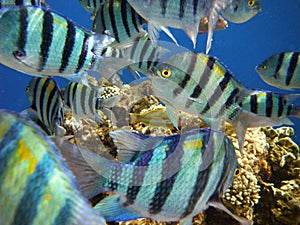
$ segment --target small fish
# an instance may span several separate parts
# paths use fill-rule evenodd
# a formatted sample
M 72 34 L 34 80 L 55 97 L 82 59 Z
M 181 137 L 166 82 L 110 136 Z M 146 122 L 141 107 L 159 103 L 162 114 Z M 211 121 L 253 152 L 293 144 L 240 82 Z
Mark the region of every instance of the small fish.
M 67 225 L 76 224 L 81 225 L 86 224 L 101 225 L 105 225 L 105 220 L 91 208 L 90 204 L 82 194 L 71 171 L 70 171 L 55 144 L 34 124 L 16 113 L 3 110 L 0 110 L 0 126 L 1 128 L 0 137 L 0 204 L 1 212 L 0 217 L 1 225 L 7 225 L 24 224 L 28 225 L 35 224 L 52 224 L 59 225 L 63 224 Z
M 46 5 L 45 1 L 43 0 L 24 0 L 20 1 L 16 0 L 0 0 L 0 8 L 7 7 L 7 6 L 11 7 L 9 6 L 25 5 L 32 5 L 37 6 Z
M 145 22 L 143 18 L 136 13 L 132 7 L 128 4 L 126 0 L 108 0 L 102 5 L 101 5 L 96 14 L 93 24 L 93 29 L 96 33 L 100 33 L 109 35 L 115 38 L 116 43 L 125 42 L 129 40 L 133 40 L 139 36 L 144 36 L 145 32 L 142 27 Z
M 284 52 L 273 55 L 265 60 L 256 67 L 256 71 L 265 82 L 273 86 L 284 89 L 296 88 L 300 88 L 300 52 Z
M 167 27 L 178 28 L 184 30 L 193 43 L 195 49 L 197 34 L 198 36 L 200 21 L 202 17 L 207 17 L 209 22 L 208 25 L 208 36 L 206 48 L 206 53 L 210 50 L 213 31 L 219 18 L 219 15 L 221 11 L 226 9 L 235 0 L 225 0 L 203 1 L 185 0 L 187 1 L 168 1 L 152 0 L 148 1 L 132 0 L 128 0 L 128 2 L 148 23 L 148 31 L 150 39 L 155 43 L 158 37 L 158 30 L 163 30 L 176 44 L 177 42 L 175 38 L 168 29 Z
M 94 70 L 98 71 L 102 64 L 102 59 L 99 55 L 102 49 L 112 43 L 114 39 L 108 36 L 99 34 L 95 34 L 77 25 L 67 18 L 56 13 L 49 8 L 29 6 L 17 6 L 0 10 L 0 63 L 18 71 L 32 75 L 49 76 L 80 77 L 83 72 L 89 70 Z
M 221 133 L 208 129 L 196 129 L 184 133 L 168 136 L 155 136 L 143 135 L 132 131 L 118 130 L 109 133 L 118 149 L 118 160 L 110 160 L 102 156 L 96 155 L 88 150 L 80 149 L 76 146 L 69 144 L 68 148 L 61 145 L 62 154 L 66 157 L 66 161 L 75 175 L 85 195 L 89 197 L 104 191 L 113 191 L 116 195 L 107 197 L 94 207 L 108 221 L 125 221 L 145 217 L 160 221 L 180 221 L 185 224 L 191 224 L 193 217 L 211 206 L 224 211 L 243 224 L 251 224 L 251 222 L 232 214 L 221 202 L 220 198 L 232 182 L 234 172 L 237 166 L 237 160 L 234 148 L 231 141 Z M 79 155 L 69 160 L 69 156 L 77 153 Z
M 157 107 L 153 109 L 149 109 L 146 111 L 142 111 L 139 113 L 131 113 L 129 114 L 130 118 L 130 123 L 133 124 L 138 123 L 142 123 L 151 126 L 160 127 L 164 126 L 172 128 L 173 126 L 172 122 L 170 121 L 167 113 L 165 107 Z
M 52 135 L 53 134 L 62 136 L 65 132 L 64 128 L 61 126 L 63 121 L 64 113 L 64 108 L 63 110 L 64 105 L 59 86 L 57 84 L 54 79 L 50 78 L 33 77 L 30 82 L 26 89 L 26 93 L 29 101 L 31 105 L 31 109 L 35 112 L 37 117 L 45 126 L 48 134 Z
M 154 90 L 155 95 L 165 103 L 169 117 L 173 124 L 178 127 L 177 122 L 178 120 L 176 110 L 181 110 L 198 116 L 206 123 L 214 129 L 218 130 L 220 125 L 221 120 L 226 120 L 232 123 L 235 127 L 239 141 L 239 145 L 241 152 L 243 144 L 245 132 L 248 127 L 252 127 L 271 126 L 281 124 L 287 121 L 279 118 L 268 120 L 267 116 L 263 116 L 256 113 L 250 113 L 239 105 L 245 98 L 261 92 L 254 89 L 248 89 L 239 82 L 233 75 L 219 60 L 212 56 L 205 55 L 201 53 L 185 52 L 173 56 L 161 63 L 158 63 L 150 69 L 150 73 L 146 74 L 151 80 Z M 294 113 L 286 116 L 293 116 L 298 117 L 300 109 L 298 106 Z M 267 106 L 270 104 L 270 99 L 264 99 L 263 104 Z
M 222 15 L 231 22 L 236 23 L 242 23 L 246 22 L 252 18 L 256 15 L 261 11 L 262 0 L 235 0 L 230 6 L 223 11 L 222 10 Z
M 74 82 L 70 82 L 64 91 L 64 101 L 66 105 L 70 108 L 75 115 L 81 118 L 89 118 L 94 120 L 97 122 L 102 123 L 104 122 L 100 110 L 102 107 L 101 99 L 98 97 L 99 93 L 97 90 L 83 84 L 78 83 Z

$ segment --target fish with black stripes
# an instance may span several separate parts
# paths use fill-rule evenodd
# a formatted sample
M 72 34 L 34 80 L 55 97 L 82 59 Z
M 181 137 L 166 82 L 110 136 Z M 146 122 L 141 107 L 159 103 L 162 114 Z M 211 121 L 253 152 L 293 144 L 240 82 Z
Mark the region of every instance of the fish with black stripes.
M 283 118 L 290 116 L 299 117 L 300 107 L 295 107 L 295 113 L 289 115 L 283 114 L 280 118 L 269 120 L 265 117 L 255 113 L 250 113 L 239 105 L 245 99 L 251 95 L 259 94 L 260 90 L 249 89 L 240 83 L 233 75 L 229 69 L 215 57 L 199 53 L 186 52 L 177 54 L 162 62 L 157 63 L 156 66 L 152 67 L 146 75 L 150 78 L 154 89 L 154 94 L 166 104 L 168 114 L 171 121 L 177 128 L 178 114 L 175 110 L 181 110 L 198 116 L 214 129 L 218 130 L 222 120 L 227 120 L 233 124 L 238 135 L 240 151 L 242 150 L 245 132 L 248 127 L 255 127 L 279 125 L 287 122 Z M 298 95 L 291 95 L 290 99 L 296 98 Z M 262 104 L 268 105 L 266 100 Z
M 104 47 L 106 47 L 115 40 L 114 38 L 100 34 L 96 34 L 82 27 L 77 25 L 69 19 L 45 7 L 23 6 L 4 8 L 0 12 L 0 63 L 1 63 L 11 68 L 27 74 L 43 76 L 63 76 L 64 78 L 71 79 L 81 78 L 85 71 L 93 70 L 98 71 L 103 66 L 111 67 L 115 66 L 120 67 L 120 61 L 118 58 L 118 64 L 111 63 L 111 59 L 107 59 L 104 64 L 103 58 L 99 55 Z
M 184 30 L 193 43 L 195 48 L 196 44 L 196 40 L 199 30 L 200 21 L 202 17 L 208 17 L 208 34 L 206 46 L 206 53 L 210 51 L 213 33 L 220 15 L 224 10 L 228 9 L 228 13 L 229 14 L 239 12 L 236 7 L 235 3 L 243 0 L 222 0 L 206 1 L 184 0 L 169 1 L 167 0 L 162 1 L 158 0 L 143 1 L 137 0 L 128 0 L 128 2 L 148 23 L 148 31 L 150 39 L 155 43 L 158 37 L 158 31 L 162 30 L 176 43 L 177 43 L 176 39 L 167 27 L 178 28 Z M 250 14 L 247 10 L 242 12 Z
M 69 82 L 67 86 L 64 91 L 64 99 L 65 105 L 69 107 L 74 115 L 78 117 L 79 118 L 88 118 L 92 119 L 97 122 L 102 123 L 104 122 L 103 117 L 101 110 L 104 106 L 103 105 L 103 100 L 99 97 L 100 93 L 100 87 L 98 90 L 95 88 L 90 87 L 80 83 L 73 82 Z
M 54 135 L 52 134 L 63 136 L 65 132 L 64 128 L 62 126 L 64 115 L 64 104 L 60 89 L 55 80 L 51 78 L 33 77 L 29 84 L 26 88 L 26 92 L 30 105 L 31 110 L 35 113 L 35 115 L 38 119 L 43 124 L 42 128 L 50 135 Z M 31 115 L 28 111 L 28 115 Z
M 233 214 L 221 203 L 220 198 L 231 184 L 237 164 L 236 154 L 233 144 L 226 136 L 219 132 L 202 128 L 168 136 L 152 136 L 140 134 L 129 130 L 117 130 L 109 133 L 118 149 L 118 160 L 109 159 L 104 153 L 100 156 L 74 145 L 66 143 L 60 147 L 68 165 L 75 176 L 84 194 L 89 198 L 99 193 L 108 191 L 116 193 L 100 201 L 94 208 L 108 221 L 125 221 L 145 217 L 160 221 L 179 221 L 183 224 L 191 224 L 193 217 L 211 206 L 226 212 L 242 224 L 250 224 L 252 222 Z
M 296 52 L 282 52 L 271 56 L 266 59 L 262 62 L 256 67 L 256 71 L 264 81 L 270 85 L 280 88 L 285 89 L 300 88 L 300 52 L 294 51 Z
M 31 5 L 36 6 L 47 5 L 45 1 L 43 0 L 0 0 L 0 8 L 13 6 L 22 5 Z
M 65 161 L 53 141 L 32 122 L 16 113 L 4 110 L 0 110 L 0 125 L 1 129 L 0 136 L 0 204 L 1 212 L 0 217 L 1 225 L 12 225 L 21 224 L 32 225 L 36 224 L 55 225 L 87 224 L 100 225 L 105 225 L 105 221 L 90 205 L 86 198 L 83 196 L 74 176 L 67 166 Z
M 141 37 L 145 35 L 145 30 L 143 30 L 142 25 L 146 23 L 143 18 L 139 16 L 126 0 L 107 0 L 104 4 L 100 6 L 96 14 L 93 24 L 93 29 L 96 33 L 100 33 L 109 35 L 115 38 L 115 42 L 121 43 L 125 42 L 129 40 L 133 40 L 139 36 Z

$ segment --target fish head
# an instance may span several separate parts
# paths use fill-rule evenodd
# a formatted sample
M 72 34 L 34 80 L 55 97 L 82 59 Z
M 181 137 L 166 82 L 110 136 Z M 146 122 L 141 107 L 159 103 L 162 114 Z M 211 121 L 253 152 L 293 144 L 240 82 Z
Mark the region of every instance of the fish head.
M 262 0 L 250 0 L 246 1 L 242 0 L 236 0 L 228 7 L 222 12 L 222 14 L 225 18 L 234 23 L 242 23 L 246 22 L 252 18 L 258 13 L 262 10 L 261 9 Z

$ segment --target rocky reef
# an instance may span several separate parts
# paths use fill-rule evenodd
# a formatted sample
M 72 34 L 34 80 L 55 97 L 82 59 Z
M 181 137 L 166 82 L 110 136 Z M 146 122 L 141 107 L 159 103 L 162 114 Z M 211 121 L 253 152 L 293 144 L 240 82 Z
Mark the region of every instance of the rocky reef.
M 300 224 L 300 169 L 299 148 L 292 140 L 294 133 L 293 129 L 289 127 L 271 128 L 249 128 L 246 133 L 244 146 L 242 152 L 238 147 L 238 142 L 234 128 L 229 123 L 224 123 L 225 133 L 232 141 L 236 149 L 239 167 L 235 172 L 235 176 L 231 187 L 225 193 L 223 197 L 224 204 L 235 214 L 254 221 L 254 224 L 273 225 L 282 225 L 286 224 L 293 225 Z M 179 131 L 176 130 L 168 118 L 165 108 L 153 94 L 150 83 L 146 81 L 138 85 L 131 86 L 127 85 L 120 89 L 107 83 L 103 99 L 117 95 L 116 101 L 103 116 L 106 121 L 102 124 L 98 124 L 94 121 L 89 119 L 76 119 L 70 112 L 65 115 L 64 126 L 67 131 L 67 135 L 71 135 L 71 141 L 95 152 L 99 151 L 99 146 L 104 145 L 106 150 L 117 158 L 117 151 L 107 132 L 117 129 L 128 129 L 151 135 L 168 135 L 200 127 L 207 126 L 197 117 L 179 111 Z M 237 222 L 225 213 L 210 207 L 209 209 L 195 217 L 192 224 L 200 225 L 237 224 Z M 152 221 L 148 219 L 139 220 L 110 224 L 134 225 L 153 224 L 177 224 L 177 222 L 168 223 Z

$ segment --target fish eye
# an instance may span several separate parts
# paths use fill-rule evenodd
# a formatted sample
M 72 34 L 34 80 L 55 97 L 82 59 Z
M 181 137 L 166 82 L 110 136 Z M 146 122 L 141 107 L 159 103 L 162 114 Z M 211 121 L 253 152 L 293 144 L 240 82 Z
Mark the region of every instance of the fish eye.
M 253 7 L 255 3 L 255 1 L 253 0 L 249 0 L 248 2 L 248 6 L 251 7 Z
M 261 68 L 264 70 L 268 69 L 267 68 L 266 64 L 265 66 L 264 64 Z
M 241 169 L 240 168 L 236 168 L 234 175 L 236 177 L 240 175 L 241 173 Z
M 30 92 L 29 91 L 29 86 L 27 86 L 25 90 L 26 93 Z
M 95 31 L 97 26 L 96 23 L 93 23 L 92 28 L 93 31 Z
M 171 72 L 170 69 L 165 69 L 161 71 L 161 76 L 165 78 L 167 78 L 171 76 Z

